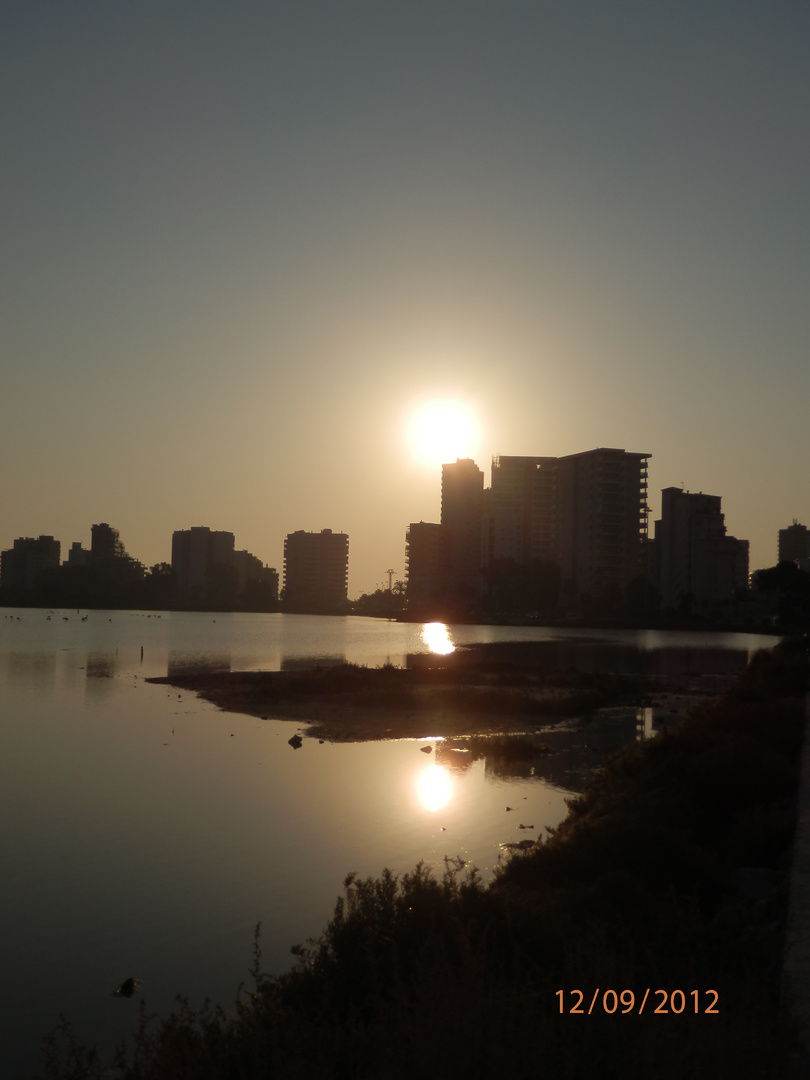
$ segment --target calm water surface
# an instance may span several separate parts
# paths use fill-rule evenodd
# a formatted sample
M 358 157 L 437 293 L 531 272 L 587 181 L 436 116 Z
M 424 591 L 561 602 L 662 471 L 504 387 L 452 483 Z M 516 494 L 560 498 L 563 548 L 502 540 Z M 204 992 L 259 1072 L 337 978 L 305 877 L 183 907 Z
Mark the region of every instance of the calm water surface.
M 306 743 L 296 752 L 286 743 L 297 725 L 221 712 L 187 693 L 145 682 L 145 678 L 190 669 L 278 669 L 317 658 L 403 665 L 408 654 L 429 651 L 423 626 L 359 618 L 232 614 L 44 611 L 0 608 L 0 857 L 2 864 L 0 903 L 3 967 L 0 1043 L 3 1077 L 37 1071 L 41 1038 L 65 1013 L 80 1036 L 109 1046 L 132 1031 L 139 1000 L 114 998 L 109 991 L 130 975 L 139 977 L 150 1011 L 168 1011 L 179 992 L 199 1004 L 206 995 L 230 1005 L 250 963 L 253 928 L 261 920 L 264 970 L 278 972 L 291 966 L 290 946 L 321 932 L 348 871 L 377 875 L 385 865 L 404 872 L 421 859 L 440 869 L 446 854 L 472 860 L 487 877 L 501 858 L 502 844 L 536 835 L 566 815 L 565 797 L 575 786 L 565 753 L 550 759 L 547 771 L 473 755 L 419 752 L 426 740 L 346 745 Z M 755 636 L 604 632 L 467 626 L 447 628 L 452 642 L 561 639 L 573 662 L 603 662 L 605 644 L 624 649 L 689 649 L 687 668 L 700 648 L 749 651 L 775 642 Z M 634 737 L 638 718 L 631 712 L 607 721 L 598 737 L 607 746 Z

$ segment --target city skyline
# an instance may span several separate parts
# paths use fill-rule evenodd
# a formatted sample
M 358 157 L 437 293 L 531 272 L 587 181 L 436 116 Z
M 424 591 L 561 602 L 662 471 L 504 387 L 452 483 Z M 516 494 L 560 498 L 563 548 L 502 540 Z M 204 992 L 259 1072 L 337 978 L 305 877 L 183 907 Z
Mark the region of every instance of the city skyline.
M 807 214 L 810 9 L 791 3 L 770 10 L 745 1 L 654 9 L 641 3 L 504 5 L 307 3 L 283 9 L 239 8 L 202 0 L 194 5 L 12 5 L 0 11 L 3 261 L 0 271 L 0 550 L 22 535 L 87 541 L 90 521 L 110 521 L 145 565 L 170 560 L 171 533 L 198 524 L 232 531 L 262 562 L 280 568 L 288 531 L 332 529 L 350 535 L 349 596 L 372 591 L 390 566 L 405 579 L 403 531 L 408 522 L 440 520 L 441 461 L 470 456 L 488 476 L 493 455 L 563 456 L 602 446 L 648 452 L 651 519 L 671 486 L 721 496 L 730 533 L 749 540 L 751 569 L 776 564 L 778 530 L 810 518 L 804 411 L 810 395 Z M 470 424 L 455 429 L 455 448 L 437 438 L 451 414 L 434 414 L 432 435 L 414 417 L 438 401 L 451 401 Z
M 440 582 L 449 599 L 458 592 L 486 593 L 485 576 L 493 564 L 505 560 L 521 566 L 537 561 L 555 566 L 575 593 L 597 594 L 611 588 L 623 591 L 638 573 L 656 582 L 661 571 L 661 539 L 657 530 L 668 520 L 674 525 L 673 507 L 687 507 L 687 515 L 698 514 L 698 533 L 710 543 L 715 566 L 705 566 L 701 594 L 717 590 L 719 597 L 746 586 L 750 574 L 769 567 L 749 565 L 750 541 L 731 536 L 725 528 L 720 496 L 672 487 L 661 491 L 661 519 L 656 519 L 647 484 L 649 455 L 616 448 L 596 448 L 563 458 L 499 456 L 492 459 L 492 486 L 484 487 L 484 473 L 470 457 L 442 464 L 441 523 L 409 522 L 405 531 L 405 569 L 401 577 L 394 568 L 387 568 L 389 592 L 396 574 L 397 584 L 410 587 L 409 554 L 415 542 L 419 550 L 416 599 L 422 604 Z M 279 568 L 267 564 L 245 549 L 235 550 L 235 534 L 198 525 L 172 532 L 171 558 L 150 567 L 127 552 L 118 530 L 105 523 L 91 525 L 91 551 L 74 540 L 64 561 L 59 558 L 61 541 L 50 534 L 15 538 L 13 546 L 39 552 L 26 572 L 39 572 L 43 565 L 82 566 L 105 545 L 142 573 L 169 565 L 179 575 L 177 596 L 188 598 L 191 581 L 200 589 L 209 563 L 233 563 L 241 589 L 250 574 L 260 578 L 271 572 L 278 588 Z M 325 528 L 319 531 L 298 530 L 284 537 L 282 568 L 286 583 L 288 546 L 293 539 L 317 546 L 338 541 L 343 563 L 337 579 L 342 600 L 353 599 L 348 589 L 348 534 Z M 794 519 L 790 526 L 777 530 L 778 563 L 785 559 L 807 568 L 808 528 Z M 594 563 L 592 547 L 603 547 L 605 536 L 597 542 L 597 533 L 605 526 L 611 534 L 608 547 Z M 617 533 L 616 514 L 622 516 L 624 532 Z M 602 487 L 610 505 L 600 505 Z M 677 592 L 664 596 L 669 607 Z M 13 557 L 12 549 L 5 549 L 2 557 Z M 385 589 L 384 582 L 377 581 L 374 590 Z M 597 525 L 602 513 L 611 519 Z M 426 577 L 425 556 L 432 567 Z M 733 588 L 725 578 L 733 574 Z
M 692 493 L 685 487 L 661 489 L 660 511 L 656 510 L 655 501 L 647 486 L 648 462 L 651 455 L 634 453 L 617 448 L 594 448 L 587 451 L 574 452 L 570 458 L 584 457 L 603 453 L 624 455 L 635 458 L 643 459 L 644 491 L 647 501 L 647 532 L 651 539 L 656 513 L 665 513 L 667 498 L 673 492 L 692 498 L 700 497 L 706 500 L 714 500 L 718 505 L 722 496 L 701 491 Z M 183 533 L 207 533 L 211 530 L 210 526 L 197 524 L 180 530 L 173 530 L 169 544 L 169 556 L 151 563 L 132 555 L 126 555 L 146 570 L 157 564 L 174 564 L 176 538 Z M 486 474 L 472 458 L 457 458 L 455 463 L 447 461 L 441 465 L 440 502 L 442 509 L 444 504 L 444 480 L 447 470 L 468 465 L 480 476 L 481 494 L 488 495 L 492 490 L 490 485 L 485 485 Z M 794 518 L 791 526 L 774 529 L 774 546 L 778 553 L 771 564 L 750 564 L 750 571 L 767 568 L 780 562 L 783 536 L 792 530 L 806 534 L 807 528 Z M 62 543 L 67 557 L 62 561 L 66 566 L 69 560 L 88 553 L 82 546 L 82 540 L 70 540 L 70 550 L 68 544 L 52 533 L 38 534 L 38 540 L 56 540 L 57 547 Z M 554 462 L 558 459 L 548 457 L 510 457 L 506 455 L 497 455 L 492 458 L 490 476 L 505 463 Z M 285 553 L 290 533 L 282 537 L 282 557 L 277 563 L 260 559 L 243 549 L 237 554 L 254 560 L 257 564 L 277 570 L 285 565 Z M 480 538 L 476 545 L 480 551 L 480 566 L 484 566 L 488 558 L 505 556 L 523 558 L 510 550 L 485 554 Z M 393 576 L 404 583 L 407 579 L 407 542 L 403 547 L 403 571 L 387 568 L 385 572 L 393 581 Z M 538 551 L 539 555 L 561 565 L 565 562 L 559 551 L 555 553 Z M 37 536 L 27 534 L 16 537 L 4 550 L 10 549 L 20 541 L 34 541 Z M 315 535 L 334 532 L 329 528 L 309 530 L 295 530 L 300 534 Z M 368 593 L 385 587 L 384 581 L 377 580 L 364 591 Z M 234 534 L 228 530 L 218 532 L 214 530 L 213 535 L 228 536 L 232 547 L 234 543 Z M 100 528 L 110 529 L 106 523 L 101 526 L 96 525 L 88 526 L 91 536 Z M 347 588 L 349 598 L 361 596 L 361 592 L 353 593 Z M 421 517 L 420 522 L 430 528 L 435 526 Z M 119 537 L 119 530 L 112 529 L 115 536 Z M 337 534 L 346 535 L 342 530 L 334 530 Z M 347 583 L 350 577 L 351 564 L 349 564 Z M 407 527 L 412 528 L 414 523 L 410 523 Z M 751 544 L 746 538 L 746 546 Z M 440 509 L 439 517 L 443 517 Z

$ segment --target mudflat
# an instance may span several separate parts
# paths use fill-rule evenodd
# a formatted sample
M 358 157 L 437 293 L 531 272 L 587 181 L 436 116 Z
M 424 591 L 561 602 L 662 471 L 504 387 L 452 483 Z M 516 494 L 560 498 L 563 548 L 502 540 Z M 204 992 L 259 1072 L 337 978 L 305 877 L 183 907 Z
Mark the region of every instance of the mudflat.
M 291 671 L 231 671 L 176 674 L 148 680 L 192 691 L 222 709 L 264 718 L 295 721 L 308 736 L 335 742 L 435 736 L 452 737 L 481 734 L 531 734 L 563 720 L 590 715 L 603 708 L 619 706 L 651 707 L 658 721 L 669 722 L 679 719 L 695 701 L 719 694 L 734 677 L 696 674 L 663 677 L 637 673 L 628 675 L 562 670 L 530 656 L 504 659 L 503 651 L 479 647 L 458 651 L 447 658 L 417 657 L 405 669 L 388 664 L 375 668 L 346 664 Z

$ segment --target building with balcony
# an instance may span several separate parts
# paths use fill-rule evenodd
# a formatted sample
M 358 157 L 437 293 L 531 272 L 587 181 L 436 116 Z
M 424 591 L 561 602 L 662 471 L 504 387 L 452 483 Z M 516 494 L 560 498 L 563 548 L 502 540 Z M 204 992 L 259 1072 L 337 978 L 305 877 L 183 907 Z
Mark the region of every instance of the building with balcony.
M 584 595 L 592 598 L 619 597 L 631 582 L 646 572 L 647 514 L 647 461 L 651 455 L 610 448 L 602 448 L 561 457 L 494 456 L 491 488 L 485 493 L 483 561 L 485 568 L 497 567 L 503 559 L 519 567 L 556 565 L 560 571 L 566 603 L 577 604 Z
M 749 543 L 727 535 L 720 496 L 685 491 L 671 486 L 663 490 L 661 519 L 655 521 L 654 544 L 654 575 L 663 607 L 682 608 L 699 612 L 730 604 L 735 598 L 737 591 L 748 587 Z
M 348 555 L 349 539 L 346 533 L 334 533 L 330 528 L 318 532 L 297 531 L 286 536 L 284 546 L 283 590 L 284 610 L 292 612 L 327 614 L 341 613 L 346 610 L 348 593 Z
M 499 456 L 493 457 L 491 487 L 486 501 L 484 527 L 484 562 L 488 565 L 496 560 L 509 559 L 522 566 L 533 561 L 555 562 L 557 558 L 557 502 L 559 459 L 554 457 Z
M 564 594 L 571 598 L 620 596 L 630 583 L 646 573 L 647 537 L 647 486 L 649 454 L 628 452 L 622 449 L 600 448 L 559 458 L 557 489 L 557 561 L 561 571 Z

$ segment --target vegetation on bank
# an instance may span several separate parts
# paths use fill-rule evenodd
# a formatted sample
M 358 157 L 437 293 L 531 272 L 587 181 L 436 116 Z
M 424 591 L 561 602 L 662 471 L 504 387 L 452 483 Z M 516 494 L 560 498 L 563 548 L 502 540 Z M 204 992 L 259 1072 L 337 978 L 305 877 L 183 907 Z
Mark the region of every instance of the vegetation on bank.
M 172 610 L 273 612 L 280 609 L 277 586 L 267 580 L 248 579 L 240 591 L 236 567 L 216 563 L 209 568 L 205 588 L 187 596 L 181 595 L 176 575 L 170 563 L 158 563 L 146 569 L 128 555 L 77 566 L 64 564 L 44 572 L 33 587 L 22 589 L 0 589 L 0 606 L 58 609 L 168 611 Z
M 450 862 L 438 878 L 422 866 L 399 878 L 385 870 L 379 878 L 346 877 L 345 892 L 321 937 L 298 949 L 294 970 L 277 977 L 262 974 L 259 936 L 249 986 L 230 1011 L 211 1004 L 195 1010 L 183 1001 L 169 1018 L 150 1018 L 144 1004 L 138 1032 L 107 1073 L 96 1055 L 63 1031 L 49 1042 L 45 1074 L 49 1079 L 200 1080 L 227 1078 L 443 1078 L 593 1078 L 655 1076 L 664 1080 L 726 1076 L 738 1079 L 787 1076 L 790 1033 L 780 1002 L 780 975 L 808 665 L 806 643 L 800 640 L 757 655 L 747 670 L 715 703 L 698 708 L 678 727 L 619 753 L 577 800 L 564 824 L 525 853 L 515 855 L 487 887 L 472 869 Z

